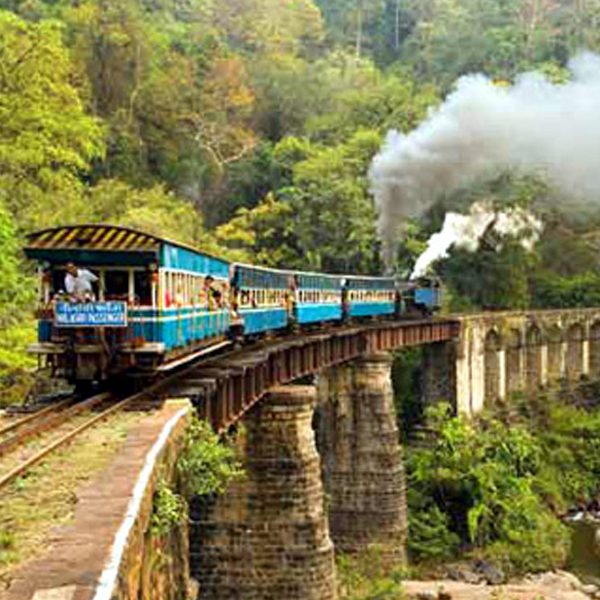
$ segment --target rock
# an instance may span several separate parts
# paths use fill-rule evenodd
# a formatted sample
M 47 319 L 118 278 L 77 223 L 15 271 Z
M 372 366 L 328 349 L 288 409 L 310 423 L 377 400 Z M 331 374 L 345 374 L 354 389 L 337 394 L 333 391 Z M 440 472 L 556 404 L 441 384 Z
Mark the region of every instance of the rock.
M 470 566 L 461 564 L 450 566 L 447 572 L 447 577 L 452 580 L 473 584 L 481 583 L 483 579 L 481 575 L 473 570 Z
M 581 588 L 582 584 L 578 577 L 572 573 L 567 571 L 557 569 L 555 573 L 548 573 L 544 574 L 547 578 L 552 577 L 556 578 L 557 577 L 564 583 L 569 585 L 573 590 L 577 590 Z
M 452 595 L 442 589 L 438 592 L 437 599 L 438 600 L 452 600 Z
M 588 585 L 582 585 L 579 590 L 591 597 L 594 597 L 597 593 L 599 588 L 595 585 L 591 584 L 586 584 Z
M 506 576 L 502 570 L 491 563 L 483 560 L 477 560 L 474 564 L 475 569 L 489 585 L 499 585 L 505 582 Z
M 437 592 L 429 590 L 425 590 L 427 591 L 423 591 L 416 594 L 416 599 L 419 600 L 438 600 L 438 596 Z

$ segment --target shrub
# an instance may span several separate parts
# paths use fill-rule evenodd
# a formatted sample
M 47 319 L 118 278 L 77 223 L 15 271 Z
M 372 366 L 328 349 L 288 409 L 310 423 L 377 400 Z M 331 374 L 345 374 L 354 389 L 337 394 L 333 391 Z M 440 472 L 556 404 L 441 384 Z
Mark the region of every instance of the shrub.
M 411 449 L 408 460 L 409 488 L 409 507 L 412 512 L 410 551 L 420 560 L 446 558 L 456 552 L 459 546 L 476 554 L 499 560 L 506 570 L 519 572 L 557 567 L 564 562 L 569 542 L 568 531 L 552 513 L 536 491 L 536 478 L 541 469 L 543 448 L 539 439 L 523 425 L 513 425 L 509 428 L 496 419 L 487 416 L 475 425 L 460 417 L 452 417 L 448 406 L 440 406 L 427 410 L 428 422 L 437 435 L 430 447 Z

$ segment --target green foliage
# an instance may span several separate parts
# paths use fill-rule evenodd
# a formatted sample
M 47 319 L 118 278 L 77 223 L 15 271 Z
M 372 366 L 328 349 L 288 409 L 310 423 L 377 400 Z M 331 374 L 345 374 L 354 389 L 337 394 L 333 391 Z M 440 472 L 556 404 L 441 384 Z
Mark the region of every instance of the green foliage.
M 529 277 L 534 258 L 516 242 L 508 242 L 499 250 L 492 248 L 484 248 L 474 253 L 463 250 L 455 250 L 450 258 L 440 266 L 439 271 L 445 284 L 450 288 L 453 295 L 454 305 L 449 308 L 454 311 L 461 310 L 465 305 L 464 299 L 468 298 L 468 304 L 487 309 L 523 309 L 528 307 L 530 303 Z
M 356 272 L 369 273 L 379 266 L 375 230 L 375 212 L 367 190 L 366 174 L 371 160 L 382 140 L 377 132 L 369 130 L 357 131 L 347 142 L 334 147 L 320 148 L 316 147 L 306 159 L 297 163 L 293 170 L 293 185 L 287 191 L 295 213 L 295 230 L 300 251 L 298 261 L 311 268 L 334 272 Z
M 392 378 L 399 429 L 405 439 L 415 426 L 423 420 L 423 405 L 421 397 L 420 382 L 422 373 L 421 368 L 423 356 L 423 349 L 419 347 L 398 350 L 394 356 L 392 371 Z
M 415 79 L 405 72 L 398 73 L 393 72 L 386 76 L 380 74 L 371 67 L 374 72 L 367 86 L 357 89 L 353 87 L 342 91 L 334 97 L 331 109 L 326 113 L 318 114 L 309 121 L 307 127 L 313 138 L 328 141 L 340 141 L 351 136 L 358 128 L 376 130 L 383 134 L 391 129 L 407 132 L 416 127 L 427 116 L 427 111 L 440 101 L 435 86 L 428 85 L 422 86 Z
M 186 505 L 183 499 L 173 491 L 165 481 L 161 478 L 157 482 L 155 489 L 153 501 L 153 510 L 150 523 L 150 530 L 153 536 L 163 536 L 168 534 L 177 527 L 181 520 L 185 518 Z
M 545 459 L 543 467 L 537 477 L 536 486 L 546 501 L 558 511 L 565 511 L 570 507 L 595 496 L 598 490 L 598 483 L 600 476 L 600 456 L 598 452 L 600 445 L 600 410 L 596 409 L 588 410 L 568 404 L 565 399 L 553 392 L 549 392 L 540 398 L 537 404 L 536 429 L 539 433 Z
M 177 463 L 177 470 L 183 495 L 188 498 L 194 495 L 205 495 L 220 494 L 224 492 L 229 482 L 242 476 L 243 471 L 233 448 L 220 440 L 207 423 L 194 418 L 189 425 L 186 434 L 183 447 Z
M 356 556 L 340 555 L 337 559 L 337 572 L 339 580 L 341 597 L 345 600 L 402 600 L 406 597 L 403 592 L 401 583 L 406 574 L 401 567 L 390 567 L 383 559 L 382 549 L 374 544 Z
M 568 277 L 560 277 L 555 272 L 547 271 L 534 274 L 532 285 L 533 292 L 532 305 L 541 308 L 551 307 L 558 308 L 596 307 L 600 305 L 600 273 L 594 272 L 586 272 Z
M 471 72 L 484 72 L 498 79 L 510 80 L 518 73 L 541 63 L 556 61 L 563 64 L 571 53 L 582 46 L 582 38 L 589 44 L 584 47 L 598 49 L 597 21 L 599 13 L 593 3 L 564 2 L 559 5 L 518 0 L 499 2 L 492 0 L 453 0 L 442 2 L 435 0 L 411 0 L 410 4 L 414 26 L 403 43 L 402 54 L 422 76 L 449 86 L 460 75 Z
M 253 262 L 264 265 L 278 267 L 284 267 L 292 264 L 298 255 L 296 247 L 297 241 L 290 218 L 293 210 L 289 203 L 279 201 L 269 194 L 259 205 L 252 209 L 240 208 L 233 219 L 217 228 L 214 233 L 217 241 L 226 247 L 241 252 L 240 259 L 246 262 Z
M 426 559 L 449 556 L 458 548 L 458 540 L 473 552 L 502 562 L 506 570 L 522 572 L 532 569 L 549 569 L 563 564 L 568 547 L 568 531 L 553 514 L 536 492 L 536 477 L 541 470 L 543 451 L 542 442 L 522 425 L 514 425 L 509 428 L 494 418 L 486 418 L 476 425 L 458 417 L 451 417 L 446 406 L 442 405 L 428 410 L 429 425 L 436 434 L 431 447 L 412 449 L 408 462 L 411 507 L 415 513 L 411 520 L 411 548 L 417 558 Z
M 19 225 L 36 226 L 67 198 L 77 198 L 80 184 L 77 176 L 89 168 L 91 161 L 103 155 L 103 132 L 98 120 L 86 114 L 77 90 L 72 83 L 76 75 L 68 53 L 62 42 L 60 25 L 50 22 L 30 25 L 9 12 L 0 11 L 0 62 L 3 66 L 0 81 L 0 179 L 1 199 L 19 221 Z
M 233 449 L 228 445 L 220 440 L 207 423 L 194 416 L 189 422 L 176 465 L 176 485 L 172 486 L 167 483 L 164 478 L 159 478 L 155 488 L 150 528 L 152 534 L 157 536 L 166 535 L 176 527 L 186 515 L 188 507 L 187 502 L 193 495 L 218 495 L 224 492 L 229 482 L 243 475 L 243 471 Z
M 452 531 L 449 515 L 444 512 L 435 503 L 429 502 L 426 497 L 415 490 L 408 489 L 409 508 L 409 531 L 408 548 L 411 556 L 423 561 L 440 561 L 452 558 L 459 549 L 461 541 L 459 535 Z

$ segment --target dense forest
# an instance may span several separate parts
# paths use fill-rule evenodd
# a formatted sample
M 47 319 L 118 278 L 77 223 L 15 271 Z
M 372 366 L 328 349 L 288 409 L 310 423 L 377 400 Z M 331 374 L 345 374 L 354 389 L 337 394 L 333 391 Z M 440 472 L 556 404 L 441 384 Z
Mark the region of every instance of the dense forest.
M 462 74 L 482 71 L 500 83 L 510 83 L 524 70 L 539 69 L 552 78 L 566 77 L 565 63 L 579 49 L 600 50 L 600 2 L 592 0 L 206 0 L 0 0 L 0 316 L 0 368 L 5 384 L 16 384 L 14 368 L 28 365 L 21 350 L 34 331 L 30 315 L 35 285 L 19 251 L 24 235 L 34 229 L 69 222 L 114 222 L 169 236 L 230 257 L 271 265 L 375 273 L 381 270 L 375 211 L 366 173 L 388 130 L 412 131 L 442 101 Z M 526 253 L 519 244 L 503 244 L 501 251 L 484 246 L 477 252 L 456 251 L 439 265 L 453 308 L 600 305 L 600 281 L 597 255 L 600 214 L 577 215 L 547 210 L 543 237 L 533 253 Z M 484 198 L 505 205 L 528 205 L 556 191 L 538 177 L 503 173 L 495 179 L 443 200 L 409 225 L 398 253 L 399 269 L 409 268 L 430 234 L 440 226 L 444 212 Z

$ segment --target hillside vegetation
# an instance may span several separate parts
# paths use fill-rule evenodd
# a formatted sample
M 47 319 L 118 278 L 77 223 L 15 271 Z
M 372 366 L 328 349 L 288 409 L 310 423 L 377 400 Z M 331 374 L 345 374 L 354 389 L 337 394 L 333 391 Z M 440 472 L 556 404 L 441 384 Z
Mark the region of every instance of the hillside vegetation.
M 18 253 L 24 234 L 37 228 L 79 221 L 110 221 L 166 235 L 230 257 L 272 265 L 342 271 L 377 272 L 381 269 L 373 203 L 366 174 L 388 128 L 410 131 L 445 97 L 460 74 L 482 71 L 501 82 L 510 82 L 522 71 L 536 67 L 559 79 L 570 56 L 579 48 L 600 48 L 600 8 L 596 2 L 519 0 L 152 0 L 0 0 L 0 327 L 0 373 L 4 387 L 19 386 L 19 369 L 29 365 L 21 350 L 34 331 L 22 316 L 31 314 L 34 287 L 30 269 Z M 438 267 L 451 292 L 453 308 L 597 305 L 600 294 L 597 231 L 600 215 L 548 214 L 544 236 L 532 255 L 508 244 L 498 253 L 485 248 L 476 253 L 456 252 Z M 552 191 L 544 181 L 507 174 L 471 190 L 467 198 L 450 198 L 410 225 L 397 260 L 406 269 L 441 222 L 443 211 L 483 197 L 505 204 L 528 204 Z

